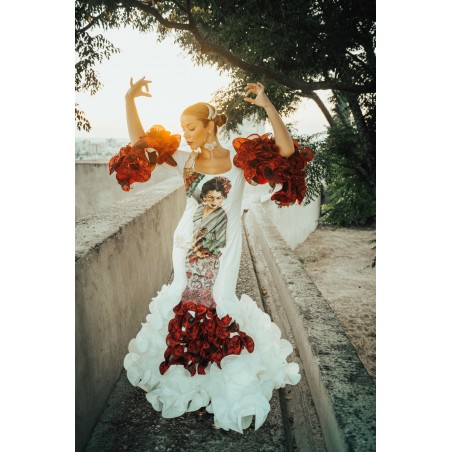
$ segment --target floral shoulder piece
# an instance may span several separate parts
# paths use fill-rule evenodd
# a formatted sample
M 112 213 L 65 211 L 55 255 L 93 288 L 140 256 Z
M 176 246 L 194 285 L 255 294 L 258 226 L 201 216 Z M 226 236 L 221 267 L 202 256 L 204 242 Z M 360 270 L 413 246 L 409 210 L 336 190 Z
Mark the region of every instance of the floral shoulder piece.
M 300 205 L 306 194 L 306 182 L 305 171 L 308 163 L 314 156 L 312 149 L 306 147 L 300 150 L 300 146 L 297 141 L 293 140 L 295 151 L 290 157 L 284 157 L 280 155 L 278 147 L 273 137 L 269 133 L 262 135 L 254 134 L 245 138 L 241 137 L 233 140 L 233 145 L 237 153 L 233 159 L 234 165 L 243 170 L 246 181 L 252 185 L 264 184 L 268 183 L 274 188 L 277 183 L 282 184 L 282 188 L 271 196 L 271 200 L 282 206 L 288 206 L 296 203 Z
M 109 174 L 116 172 L 116 178 L 121 187 L 125 191 L 129 191 L 134 182 L 146 182 L 151 178 L 151 174 L 157 164 L 167 163 L 171 166 L 177 166 L 176 162 L 172 156 L 180 146 L 181 136 L 177 134 L 172 134 L 161 125 L 154 125 L 132 146 L 130 143 L 120 149 L 119 153 L 111 158 L 109 162 Z

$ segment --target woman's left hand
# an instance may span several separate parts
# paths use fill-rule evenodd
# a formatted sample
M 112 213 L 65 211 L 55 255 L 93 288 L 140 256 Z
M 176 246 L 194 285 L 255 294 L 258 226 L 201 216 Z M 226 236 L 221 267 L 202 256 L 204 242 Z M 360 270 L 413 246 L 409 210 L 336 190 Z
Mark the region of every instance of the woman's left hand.
M 247 83 L 246 87 L 246 91 L 244 100 L 255 105 L 265 108 L 270 107 L 271 103 L 266 94 L 264 85 L 258 82 L 256 83 Z M 254 99 L 246 96 L 253 93 L 257 96 Z

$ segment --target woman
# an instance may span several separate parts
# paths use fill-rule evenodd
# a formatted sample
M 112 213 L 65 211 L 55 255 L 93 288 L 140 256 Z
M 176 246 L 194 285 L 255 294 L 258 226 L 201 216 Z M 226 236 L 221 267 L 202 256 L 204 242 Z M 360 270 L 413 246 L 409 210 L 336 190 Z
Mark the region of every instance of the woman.
M 225 115 L 218 114 L 213 106 L 199 102 L 185 109 L 180 118 L 185 140 L 191 149 L 190 153 L 177 150 L 172 156 L 176 162 L 179 173 L 184 178 L 187 201 L 185 210 L 174 234 L 173 251 L 174 278 L 172 284 L 164 285 L 150 304 L 150 313 L 136 338 L 131 341 L 124 363 L 130 382 L 146 391 L 146 399 L 166 418 L 176 417 L 188 412 L 204 410 L 214 414 L 214 427 L 240 432 L 249 427 L 255 415 L 255 429 L 259 428 L 265 420 L 270 409 L 269 402 L 273 389 L 296 384 L 300 381 L 299 366 L 295 363 L 287 363 L 286 358 L 293 350 L 289 342 L 281 338 L 281 331 L 250 297 L 244 294 L 238 299 L 235 292 L 239 269 L 242 243 L 241 204 L 245 180 L 244 171 L 235 165 L 237 153 L 224 148 L 218 140 L 217 131 L 226 121 Z M 288 158 L 295 152 L 294 144 L 278 113 L 265 94 L 263 85 L 259 83 L 248 83 L 244 100 L 265 109 L 274 131 L 274 141 L 278 147 L 281 158 Z M 134 97 L 149 96 L 148 80 L 143 78 L 131 86 L 126 95 L 127 121 L 131 142 L 136 143 L 145 134 L 134 103 Z M 252 92 L 256 95 L 255 99 L 248 97 Z

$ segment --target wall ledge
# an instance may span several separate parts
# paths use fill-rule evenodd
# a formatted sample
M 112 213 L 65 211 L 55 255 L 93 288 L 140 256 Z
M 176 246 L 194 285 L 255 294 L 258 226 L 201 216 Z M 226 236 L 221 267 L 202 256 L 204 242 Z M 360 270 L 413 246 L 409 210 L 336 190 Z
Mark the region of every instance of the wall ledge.
M 270 269 L 283 305 L 289 319 L 317 411 L 328 450 L 335 451 L 375 451 L 376 433 L 375 412 L 376 396 L 375 385 L 363 365 L 331 308 L 282 237 L 275 226 L 268 219 L 265 207 L 252 201 L 249 211 L 253 227 L 255 246 L 260 246 Z
M 181 177 L 174 177 L 134 194 L 76 222 L 75 271 L 75 370 L 76 452 L 84 451 L 93 429 L 123 369 L 123 361 L 129 341 L 136 335 L 149 310 L 149 304 L 152 298 L 171 277 L 173 234 L 186 204 L 186 197 Z
M 76 262 L 93 249 L 97 248 L 104 242 L 113 236 L 130 223 L 154 206 L 162 202 L 169 194 L 183 185 L 181 178 L 174 177 L 137 193 L 131 193 L 129 198 L 119 201 L 94 213 L 76 221 L 75 225 L 75 258 Z

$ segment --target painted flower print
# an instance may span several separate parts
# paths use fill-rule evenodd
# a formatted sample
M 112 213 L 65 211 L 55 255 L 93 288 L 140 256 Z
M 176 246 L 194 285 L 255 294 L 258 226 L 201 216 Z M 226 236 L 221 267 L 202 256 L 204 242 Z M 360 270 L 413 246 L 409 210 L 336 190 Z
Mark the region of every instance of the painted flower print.
M 160 373 L 164 374 L 172 364 L 181 364 L 192 374 L 205 374 L 205 369 L 209 362 L 216 362 L 219 366 L 222 358 L 230 354 L 240 354 L 244 347 L 251 353 L 254 349 L 254 340 L 239 329 L 239 325 L 227 315 L 221 319 L 217 316 L 215 303 L 212 292 L 220 264 L 219 259 L 227 242 L 227 214 L 221 205 L 231 189 L 231 182 L 227 178 L 219 176 L 206 181 L 200 190 L 199 185 L 205 175 L 197 173 L 189 167 L 185 173 L 185 187 L 187 196 L 198 200 L 199 205 L 193 216 L 193 242 L 187 253 L 185 262 L 187 279 L 187 283 L 180 302 L 174 309 L 176 316 L 169 322 L 169 332 L 167 336 L 167 348 L 164 355 L 165 359 L 160 365 Z

